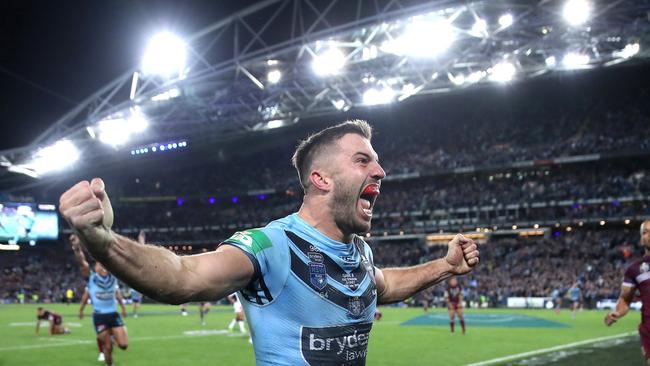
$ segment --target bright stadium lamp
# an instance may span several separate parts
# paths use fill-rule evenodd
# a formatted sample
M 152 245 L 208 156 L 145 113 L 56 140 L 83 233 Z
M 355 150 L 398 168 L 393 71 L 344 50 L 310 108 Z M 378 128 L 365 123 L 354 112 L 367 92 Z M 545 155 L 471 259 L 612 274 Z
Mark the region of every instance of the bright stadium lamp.
M 391 103 L 394 99 L 396 94 L 394 90 L 388 87 L 384 87 L 380 89 L 372 88 L 368 89 L 363 95 L 363 103 L 367 105 L 375 105 Z
M 490 70 L 490 74 L 489 79 L 493 81 L 500 82 L 507 82 L 511 81 L 514 77 L 516 73 L 516 68 L 512 63 L 508 62 L 503 62 L 496 65 Z
M 111 119 L 104 119 L 98 123 L 99 136 L 99 140 L 104 143 L 115 147 L 124 144 L 128 139 L 130 135 L 130 130 L 128 124 L 126 120 L 122 118 L 115 118 Z
M 575 53 L 567 53 L 563 58 L 562 63 L 565 67 L 570 69 L 575 68 L 579 68 L 584 66 L 588 64 L 590 60 L 590 58 L 588 55 Z
M 421 58 L 432 58 L 438 56 L 449 48 L 455 40 L 455 33 L 454 29 L 449 22 L 443 19 L 437 19 L 433 20 L 416 17 L 407 25 L 403 34 L 395 40 L 387 41 L 382 44 L 381 48 L 384 52 Z
M 585 0 L 568 0 L 565 5 L 563 9 L 563 15 L 566 21 L 571 25 L 575 26 L 580 25 L 584 23 L 588 20 L 590 14 L 591 8 L 589 3 Z
M 79 159 L 79 152 L 71 141 L 63 139 L 58 141 L 54 144 L 38 150 L 34 155 L 32 161 L 28 162 L 25 167 L 32 170 L 39 175 L 45 174 L 51 172 L 60 170 L 72 165 L 74 163 Z
M 312 65 L 314 72 L 318 75 L 322 76 L 333 75 L 339 73 L 344 66 L 346 61 L 345 56 L 342 51 L 335 47 L 331 47 L 322 53 L 315 56 Z
M 146 118 L 139 108 L 137 106 L 131 109 L 131 115 L 127 120 L 128 126 L 130 131 L 134 133 L 138 133 L 142 132 L 148 128 L 148 122 Z
M 145 52 L 142 62 L 142 66 L 143 72 L 147 75 L 158 75 L 167 78 L 177 77 L 182 78 L 184 75 L 186 64 L 186 45 L 180 38 L 168 32 L 164 32 L 156 35 L 150 40 Z
M 513 16 L 509 13 L 505 13 L 499 17 L 498 22 L 502 30 L 503 29 L 510 27 L 513 23 Z
M 616 57 L 627 59 L 632 57 L 638 53 L 640 49 L 640 47 L 639 43 L 635 43 L 631 44 L 627 44 L 622 50 L 613 52 L 613 56 Z
M 274 70 L 270 70 L 267 75 L 267 79 L 269 83 L 274 84 L 278 83 L 280 80 L 282 76 L 282 74 L 279 70 L 275 69 Z
M 487 23 L 484 19 L 478 18 L 476 18 L 475 22 L 472 27 L 470 34 L 476 37 L 486 37 L 487 35 Z

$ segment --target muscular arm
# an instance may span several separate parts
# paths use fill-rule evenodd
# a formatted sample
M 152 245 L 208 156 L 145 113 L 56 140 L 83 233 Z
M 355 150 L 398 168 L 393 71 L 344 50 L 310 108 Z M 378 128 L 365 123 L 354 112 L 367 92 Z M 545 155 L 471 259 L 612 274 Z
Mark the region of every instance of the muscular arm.
M 106 253 L 93 253 L 113 274 L 143 294 L 157 301 L 174 304 L 180 304 L 193 301 L 211 301 L 223 297 L 244 287 L 252 278 L 254 271 L 251 261 L 240 249 L 225 245 L 212 252 L 189 256 L 179 256 L 166 249 L 150 245 L 143 245 L 117 234 L 111 233 L 114 239 Z
M 85 306 L 87 305 L 89 297 L 88 289 L 85 289 L 81 299 L 80 307 L 79 312 L 79 316 L 81 320 L 83 317 Z
M 90 270 L 89 265 L 86 259 L 77 236 L 73 234 L 70 238 L 71 244 L 76 260 L 80 267 L 81 272 L 83 277 L 87 279 L 90 274 Z
M 223 297 L 242 288 L 253 278 L 254 268 L 249 258 L 239 249 L 229 246 L 223 246 L 215 251 L 198 255 L 180 257 L 163 248 L 139 243 L 112 231 L 113 215 L 112 207 L 102 180 L 95 177 L 90 183 L 86 181 L 80 182 L 63 194 L 60 199 L 60 211 L 89 252 L 113 274 L 131 287 L 151 298 L 161 302 L 179 304 L 191 301 L 208 301 Z
M 621 292 L 617 302 L 615 310 L 607 314 L 604 321 L 607 326 L 610 326 L 628 313 L 630 305 L 633 299 L 636 289 L 637 288 L 623 285 L 621 288 Z
M 126 308 L 124 304 L 124 299 L 122 295 L 122 293 L 120 289 L 116 289 L 116 298 L 118 303 L 121 308 L 121 312 L 122 316 L 126 317 Z
M 479 254 L 475 242 L 459 234 L 448 243 L 448 251 L 445 257 L 412 267 L 402 268 L 390 268 L 381 270 L 377 269 L 375 275 L 378 293 L 378 303 L 383 304 L 401 301 L 452 276 L 468 273 L 479 261 Z

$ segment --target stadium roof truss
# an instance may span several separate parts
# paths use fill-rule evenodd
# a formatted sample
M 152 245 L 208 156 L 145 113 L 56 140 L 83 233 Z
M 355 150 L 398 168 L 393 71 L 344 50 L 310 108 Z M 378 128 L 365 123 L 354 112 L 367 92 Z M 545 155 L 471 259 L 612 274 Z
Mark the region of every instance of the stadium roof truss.
M 566 1 L 489 1 L 330 0 L 266 0 L 217 22 L 187 38 L 188 66 L 180 76 L 170 80 L 140 75 L 139 85 L 130 99 L 130 92 L 136 67 L 111 82 L 61 117 L 28 146 L 0 152 L 0 167 L 18 166 L 30 158 L 34 151 L 62 139 L 72 140 L 82 149 L 84 158 L 98 161 L 116 151 L 112 148 L 99 148 L 100 142 L 91 137 L 92 130 L 100 121 L 126 113 L 137 105 L 153 128 L 128 142 L 126 149 L 156 141 L 184 138 L 215 138 L 292 124 L 304 118 L 331 114 L 366 105 L 391 102 L 398 103 L 415 96 L 437 94 L 493 82 L 525 79 L 563 70 L 603 67 L 643 57 L 650 26 L 650 2 L 646 0 L 591 1 L 591 17 L 582 25 L 570 25 L 561 14 Z M 326 75 L 318 75 L 316 67 L 325 68 Z M 276 83 L 269 81 L 273 70 Z

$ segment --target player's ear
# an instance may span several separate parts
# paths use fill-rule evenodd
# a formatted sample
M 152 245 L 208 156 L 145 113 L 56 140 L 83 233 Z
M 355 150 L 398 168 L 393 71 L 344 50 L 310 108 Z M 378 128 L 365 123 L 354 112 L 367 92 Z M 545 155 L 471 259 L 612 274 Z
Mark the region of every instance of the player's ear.
M 331 180 L 328 176 L 323 170 L 319 169 L 315 169 L 310 172 L 309 179 L 311 184 L 316 188 L 321 191 L 329 192 L 331 189 Z

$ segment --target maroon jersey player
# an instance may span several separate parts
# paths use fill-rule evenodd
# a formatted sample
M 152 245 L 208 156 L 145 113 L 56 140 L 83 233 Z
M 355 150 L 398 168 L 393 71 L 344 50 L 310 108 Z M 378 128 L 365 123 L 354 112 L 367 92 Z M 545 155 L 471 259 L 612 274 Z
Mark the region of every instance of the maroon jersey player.
M 604 320 L 606 325 L 609 326 L 628 313 L 630 305 L 634 298 L 635 292 L 639 290 L 642 303 L 641 323 L 638 329 L 642 347 L 642 351 L 648 365 L 650 365 L 650 220 L 646 220 L 641 225 L 640 231 L 641 237 L 640 243 L 644 247 L 645 253 L 643 257 L 635 261 L 626 269 L 623 283 L 621 289 L 621 293 L 617 302 L 615 310 L 608 313 Z
M 40 320 L 47 320 L 49 323 L 49 335 L 65 334 L 70 333 L 68 328 L 62 327 L 63 320 L 61 315 L 55 312 L 46 310 L 41 307 L 37 308 L 36 334 L 38 334 L 40 329 Z
M 455 316 L 458 315 L 463 334 L 465 334 L 465 324 L 463 314 L 463 303 L 462 288 L 455 277 L 453 277 L 448 281 L 445 293 L 445 299 L 447 303 L 450 319 L 450 328 L 452 333 L 454 333 L 455 321 Z

